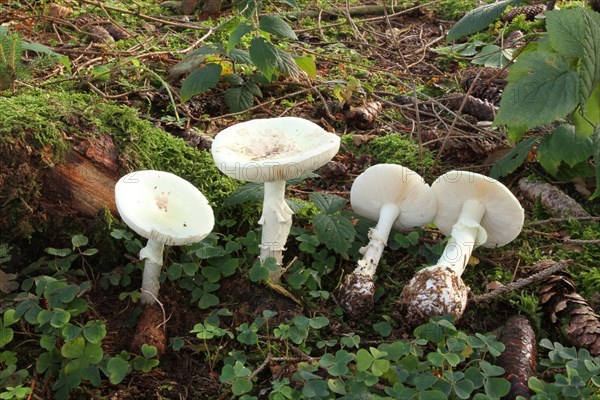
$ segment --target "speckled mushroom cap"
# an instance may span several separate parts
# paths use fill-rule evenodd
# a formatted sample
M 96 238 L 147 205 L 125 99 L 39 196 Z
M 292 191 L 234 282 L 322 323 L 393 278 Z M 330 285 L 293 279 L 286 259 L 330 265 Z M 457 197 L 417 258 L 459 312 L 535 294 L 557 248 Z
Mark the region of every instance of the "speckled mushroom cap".
M 122 177 L 115 186 L 115 199 L 117 208 L 122 219 L 130 228 L 143 237 L 155 240 L 167 245 L 184 245 L 198 242 L 205 238 L 211 231 L 214 225 L 214 218 L 213 211 L 204 195 L 194 186 L 189 182 L 169 172 L 150 170 L 143 170 L 130 173 Z
M 282 117 L 267 119 L 257 119 L 237 124 L 225 129 L 217 134 L 212 144 L 211 151 L 217 167 L 225 174 L 238 180 L 254 182 L 272 182 L 296 178 L 319 168 L 332 159 L 339 149 L 341 139 L 336 135 L 326 131 L 314 123 L 303 118 L 291 117 Z
M 399 230 L 424 225 L 432 221 L 436 211 L 436 199 L 430 187 L 419 174 L 405 167 L 395 164 L 378 164 L 368 168 L 356 178 L 351 188 L 350 198 L 352 207 L 355 213 L 359 215 L 374 221 L 378 221 L 381 207 L 385 204 L 396 204 L 401 210 L 399 217 L 394 222 L 394 227 Z
M 521 231 L 524 221 L 524 211 L 516 197 L 503 184 L 492 178 L 476 173 L 464 171 L 451 171 L 437 178 L 432 185 L 432 190 L 437 198 L 437 212 L 434 221 L 441 232 L 446 235 L 450 234 L 461 213 L 462 208 L 465 201 L 471 199 L 481 202 L 486 210 L 480 223 L 487 233 L 487 241 L 480 246 L 487 247 L 496 247 L 505 245 L 515 239 Z

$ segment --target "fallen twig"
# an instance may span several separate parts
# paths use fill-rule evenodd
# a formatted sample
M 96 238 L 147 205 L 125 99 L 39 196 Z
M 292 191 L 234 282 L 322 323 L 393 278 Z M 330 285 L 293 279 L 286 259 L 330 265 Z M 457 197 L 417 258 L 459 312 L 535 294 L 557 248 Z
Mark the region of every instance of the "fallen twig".
M 535 282 L 537 282 L 567 267 L 573 260 L 566 260 L 558 262 L 554 262 L 550 260 L 540 260 L 533 267 L 534 269 L 543 268 L 543 270 L 528 277 L 517 280 L 483 295 L 479 295 L 473 296 L 472 300 L 476 303 L 483 302 L 487 302 L 507 293 L 519 290 Z M 544 266 L 544 264 L 548 264 L 550 263 L 555 263 L 550 266 Z

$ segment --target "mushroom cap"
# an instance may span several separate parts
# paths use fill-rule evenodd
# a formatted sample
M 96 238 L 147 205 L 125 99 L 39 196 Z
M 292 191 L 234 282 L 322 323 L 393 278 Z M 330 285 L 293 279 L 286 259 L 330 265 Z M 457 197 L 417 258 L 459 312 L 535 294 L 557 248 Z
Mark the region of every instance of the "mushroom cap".
M 341 139 L 336 135 L 326 131 L 316 124 L 303 118 L 293 117 L 281 117 L 268 119 L 256 119 L 234 125 L 225 129 L 217 134 L 212 144 L 211 151 L 216 165 L 224 174 L 239 180 L 253 182 L 271 182 L 297 178 L 322 166 L 332 159 L 339 149 Z
M 214 225 L 214 218 L 213 211 L 206 198 L 198 189 L 189 182 L 178 176 L 168 172 L 152 170 L 143 170 L 130 173 L 122 177 L 115 186 L 115 199 L 117 208 L 121 217 L 126 224 L 138 234 L 148 239 L 155 240 L 167 245 L 184 245 L 198 242 L 205 238 L 211 231 Z
M 472 199 L 481 202 L 486 210 L 480 223 L 487 233 L 487 241 L 481 246 L 486 247 L 497 247 L 502 246 L 510 242 L 518 236 L 524 223 L 524 210 L 515 196 L 503 184 L 492 178 L 476 173 L 464 171 L 451 171 L 437 178 L 431 187 L 437 199 L 437 212 L 434 221 L 441 232 L 447 236 L 451 233 L 453 225 L 457 222 L 462 210 L 463 204 L 466 200 Z
M 399 230 L 412 227 L 422 226 L 431 222 L 436 212 L 436 199 L 430 187 L 419 174 L 405 167 L 395 164 L 378 164 L 368 168 L 356 178 L 351 188 L 350 199 L 353 210 L 357 214 L 374 221 L 378 221 L 381 207 L 386 204 L 396 204 L 400 209 L 400 215 L 394 222 L 394 228 Z

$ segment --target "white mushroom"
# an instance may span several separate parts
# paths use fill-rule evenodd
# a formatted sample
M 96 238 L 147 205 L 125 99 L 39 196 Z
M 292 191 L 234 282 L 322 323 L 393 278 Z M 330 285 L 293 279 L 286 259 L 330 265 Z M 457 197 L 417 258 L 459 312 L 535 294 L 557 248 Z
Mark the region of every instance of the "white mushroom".
M 154 304 L 158 296 L 160 274 L 163 263 L 163 253 L 164 245 L 184 245 L 199 242 L 210 233 L 214 225 L 213 211 L 204 195 L 191 183 L 171 173 L 152 170 L 144 170 L 130 173 L 121 178 L 115 186 L 115 199 L 117 208 L 122 219 L 135 232 L 148 239 L 147 245 L 140 251 L 140 258 L 145 260 L 142 284 L 141 304 Z
M 392 164 L 379 164 L 369 168 L 356 178 L 351 189 L 351 204 L 355 213 L 371 220 L 378 221 L 376 226 L 369 231 L 369 243 L 359 251 L 364 255 L 352 273 L 346 276 L 340 287 L 339 298 L 340 303 L 351 316 L 356 317 L 363 315 L 372 308 L 375 286 L 373 277 L 388 239 L 392 227 L 400 230 L 424 225 L 432 221 L 436 211 L 436 200 L 430 187 L 419 174 L 403 166 Z
M 262 213 L 259 223 L 262 227 L 262 234 L 260 260 L 264 262 L 269 257 L 274 257 L 279 268 L 270 274 L 270 280 L 274 283 L 280 282 L 283 252 L 291 228 L 293 212 L 285 201 L 285 188 L 286 180 L 296 178 L 317 169 L 332 159 L 339 149 L 340 139 L 337 135 L 328 132 L 312 122 L 301 118 L 293 117 L 282 117 L 269 119 L 257 119 L 233 125 L 217 134 L 211 148 L 212 154 L 217 167 L 225 174 L 238 180 L 264 183 L 264 197 Z
M 467 265 L 473 250 L 477 247 L 497 247 L 505 245 L 517 237 L 522 228 L 524 220 L 524 211 L 519 202 L 509 190 L 499 182 L 489 177 L 475 173 L 463 171 L 450 171 L 437 179 L 432 185 L 432 189 L 437 199 L 437 212 L 434 221 L 441 232 L 446 235 L 451 235 L 442 255 L 435 266 L 424 268 L 416 274 L 402 292 L 402 303 L 408 304 L 408 319 L 414 322 L 423 322 L 433 315 L 454 314 L 457 319 L 461 317 L 466 306 L 468 290 L 461 277 Z

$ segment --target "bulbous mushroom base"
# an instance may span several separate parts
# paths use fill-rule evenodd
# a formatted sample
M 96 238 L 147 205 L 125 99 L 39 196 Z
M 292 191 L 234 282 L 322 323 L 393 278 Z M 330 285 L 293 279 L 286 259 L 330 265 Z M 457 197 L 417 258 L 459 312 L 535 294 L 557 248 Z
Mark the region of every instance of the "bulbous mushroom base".
M 453 314 L 457 320 L 461 317 L 466 306 L 469 288 L 464 283 L 462 279 L 451 268 L 434 266 L 426 268 L 418 272 L 404 288 L 401 294 L 400 304 L 407 306 L 407 322 L 413 325 L 417 325 L 427 322 L 431 316 L 440 316 L 446 314 Z
M 353 319 L 366 315 L 373 307 L 374 300 L 375 284 L 372 277 L 368 275 L 357 273 L 352 273 L 345 276 L 338 293 L 338 301 L 347 314 Z

